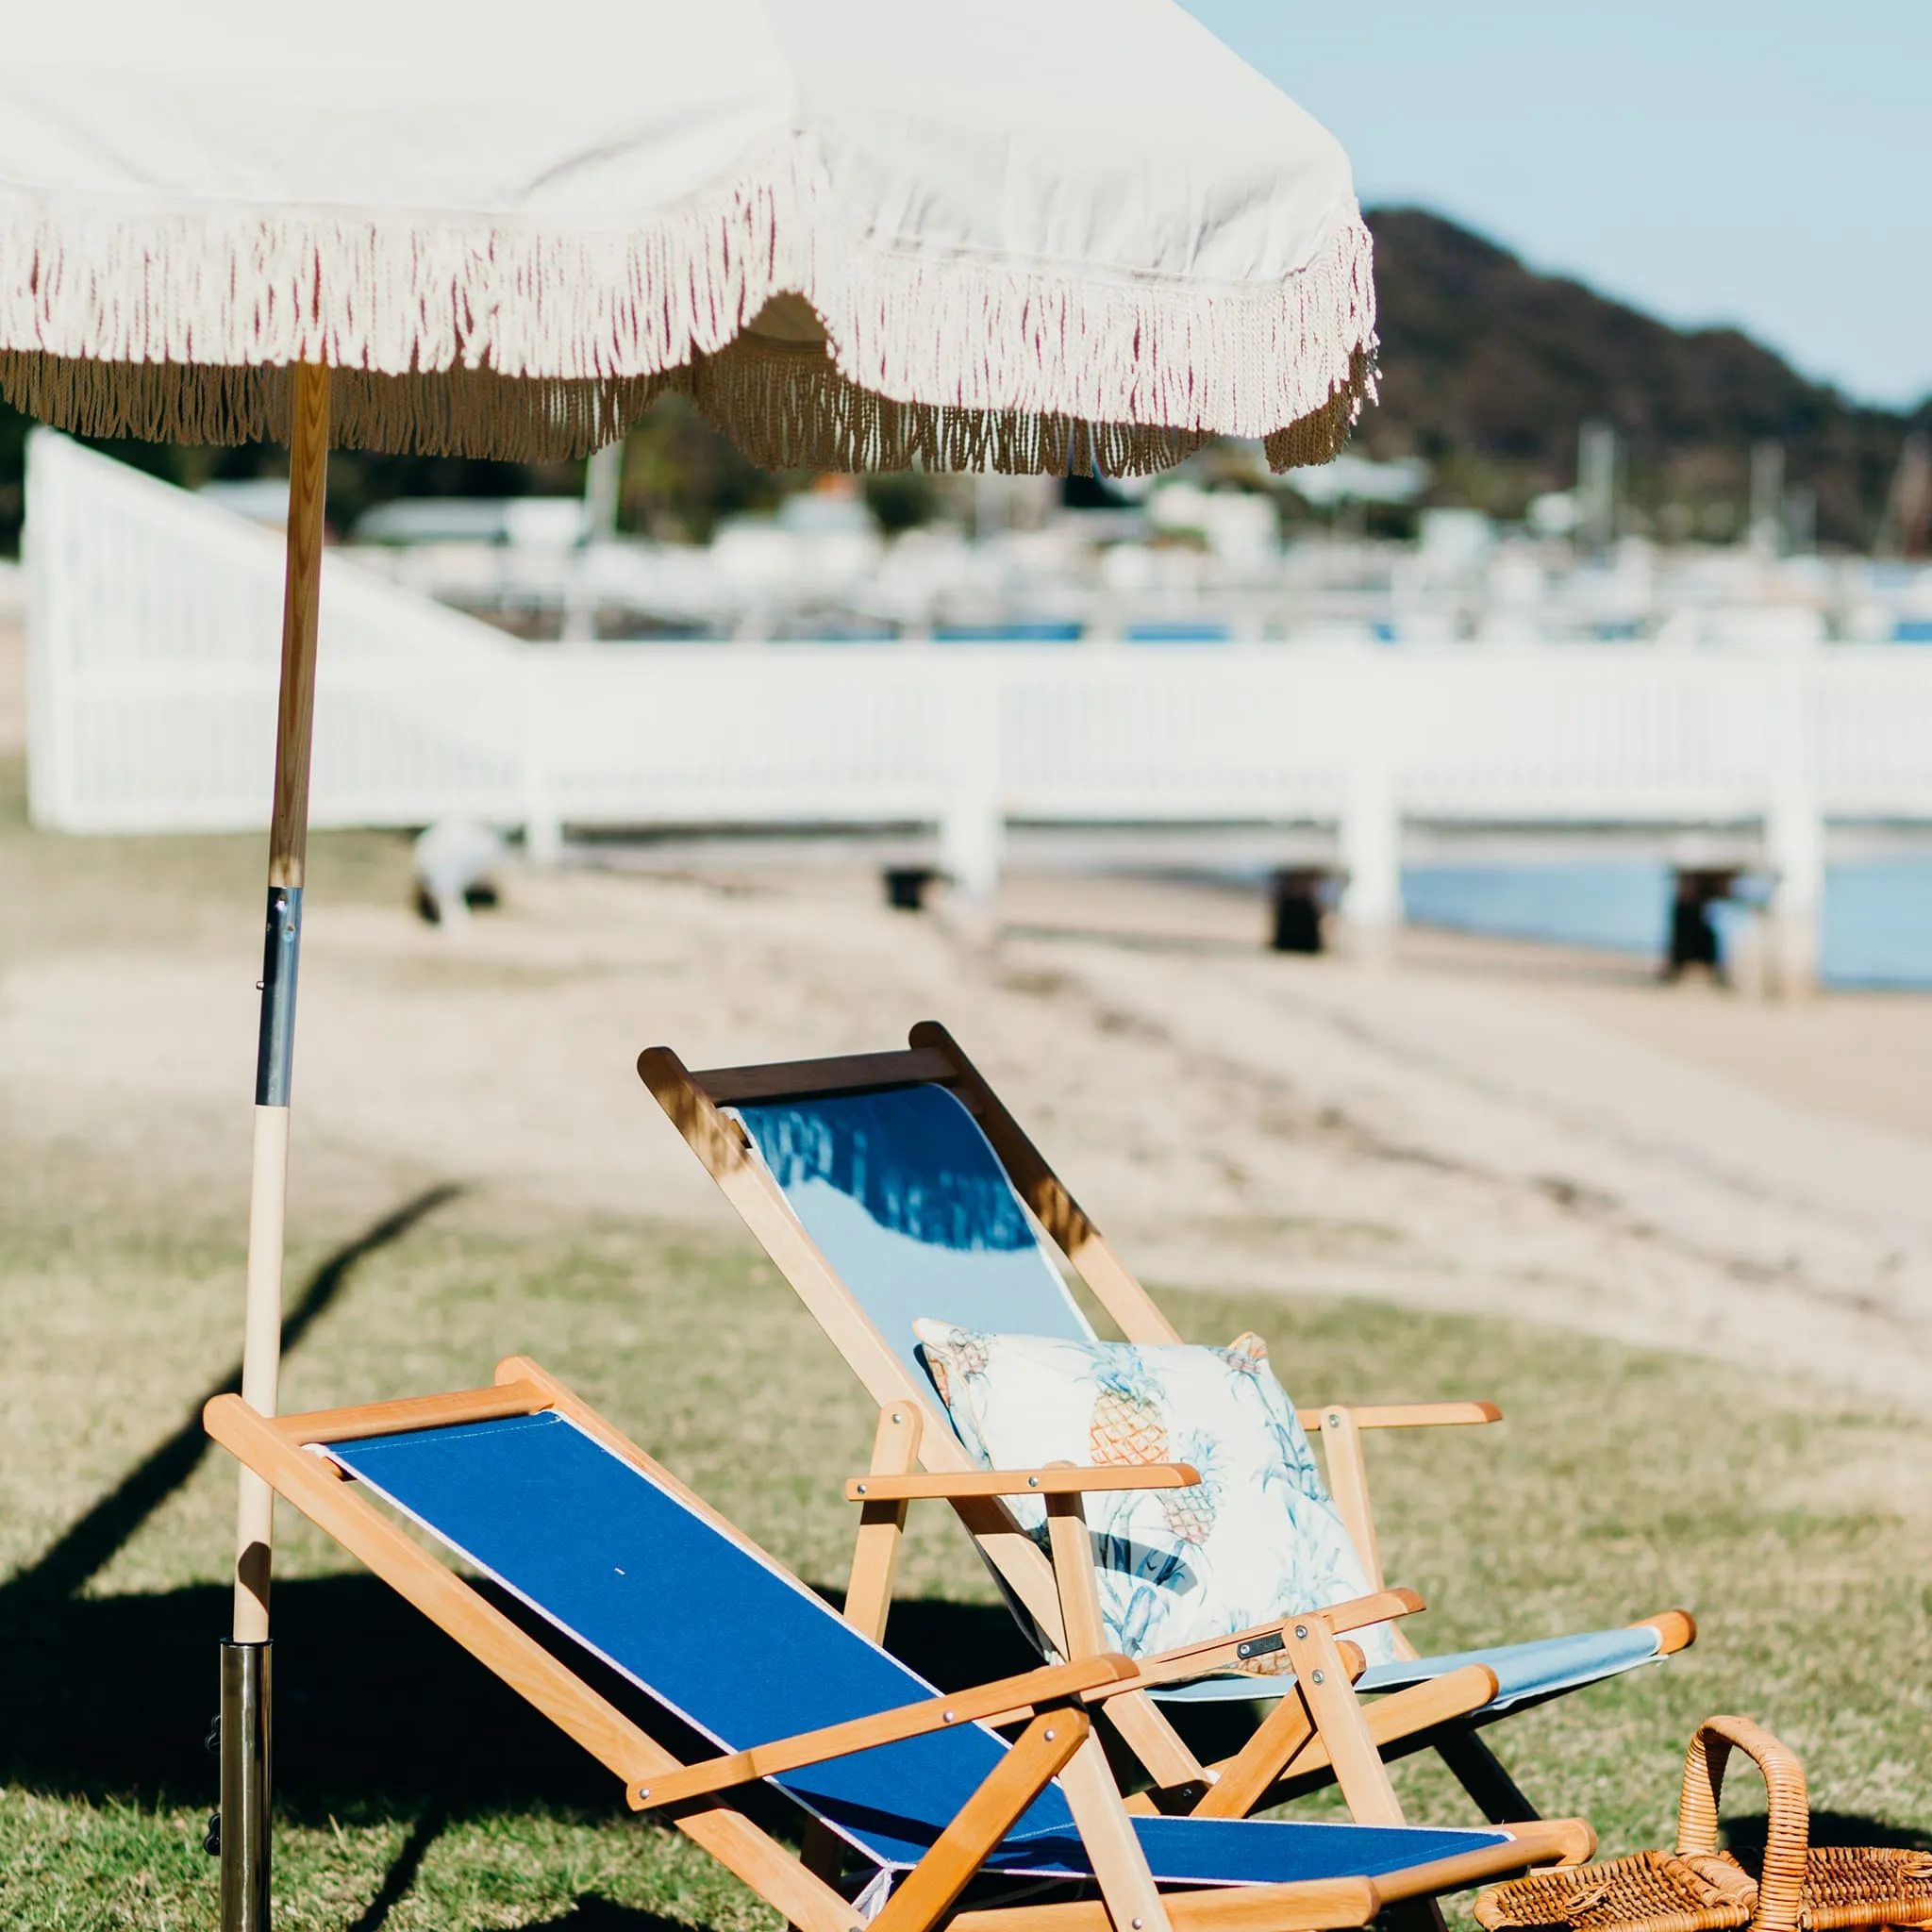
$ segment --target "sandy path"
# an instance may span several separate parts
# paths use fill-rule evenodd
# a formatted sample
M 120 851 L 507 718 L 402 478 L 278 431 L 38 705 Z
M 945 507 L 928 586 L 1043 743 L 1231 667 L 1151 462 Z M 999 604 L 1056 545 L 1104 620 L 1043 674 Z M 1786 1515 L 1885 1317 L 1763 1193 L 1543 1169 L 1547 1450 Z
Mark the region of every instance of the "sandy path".
M 338 1193 L 375 1199 L 444 1175 L 473 1183 L 484 1210 L 656 1215 L 728 1228 L 732 1219 L 634 1077 L 639 1047 L 668 1041 L 693 1065 L 896 1044 L 914 1019 L 942 1017 L 980 1059 L 1090 1208 L 1152 1279 L 1382 1296 L 1447 1308 L 1488 1309 L 1824 1376 L 1912 1401 L 1932 1393 L 1932 1141 L 1874 1122 L 1822 1109 L 1721 1062 L 1773 1051 L 1784 1013 L 1726 1004 L 1719 1063 L 1674 1050 L 1656 1015 L 1690 1013 L 1699 995 L 1526 981 L 1426 962 L 1379 974 L 1235 946 L 1253 908 L 1119 888 L 1098 897 L 1120 923 L 1192 922 L 1199 943 L 1162 949 L 1030 928 L 991 949 L 876 905 L 869 881 L 820 879 L 797 894 L 578 874 L 519 879 L 505 908 L 452 937 L 384 908 L 311 906 L 303 976 L 295 1213 Z M 83 1141 L 158 1199 L 191 1177 L 208 1198 L 242 1198 L 255 1009 L 252 963 L 201 946 L 145 955 L 134 974 L 106 952 L 67 949 L 21 961 L 0 986 L 0 1130 L 9 1139 Z M 1852 1030 L 1889 1070 L 1917 1053 L 1932 1088 L 1930 1002 L 1868 1007 Z
M 1349 1171 L 1322 1175 L 1322 1200 L 1362 1200 L 1403 1230 L 1400 1250 L 1350 1274 L 1349 1285 L 1416 1299 L 1521 1313 L 1630 1338 L 1695 1346 L 1774 1370 L 1806 1369 L 1916 1397 L 1932 1383 L 1932 1143 L 1800 1106 L 1734 1075 L 1661 1051 L 1525 989 L 1413 972 L 1376 975 L 1308 963 L 1227 957 L 1208 964 L 1088 946 L 1075 968 L 1083 986 L 1258 1090 L 1272 1083 L 1294 1111 L 1357 1146 Z M 1309 1181 L 1329 1163 L 1304 1159 Z

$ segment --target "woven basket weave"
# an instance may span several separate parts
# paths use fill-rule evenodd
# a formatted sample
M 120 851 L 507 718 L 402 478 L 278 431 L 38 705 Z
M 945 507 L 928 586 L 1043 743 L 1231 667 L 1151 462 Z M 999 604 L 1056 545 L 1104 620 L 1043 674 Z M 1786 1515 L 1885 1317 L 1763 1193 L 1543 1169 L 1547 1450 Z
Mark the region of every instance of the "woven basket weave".
M 1750 1925 L 1754 1932 L 1851 1932 L 1851 1928 L 1932 1925 L 1932 1854 L 1883 1848 L 1809 1848 L 1806 1784 L 1799 1761 L 1775 1738 L 1747 1719 L 1719 1716 L 1700 1728 L 1687 1755 L 1675 1854 L 1649 1851 L 1601 1863 L 1543 1872 L 1486 1891 L 1475 1901 L 1474 1916 L 1487 1932 L 1513 1932 L 1513 1928 L 1565 1927 L 1574 1932 L 1723 1932 Z M 1764 1775 L 1768 1796 L 1767 1834 L 1761 1878 L 1756 1881 L 1717 1845 L 1719 1800 L 1725 1768 L 1733 1746 L 1752 1757 Z

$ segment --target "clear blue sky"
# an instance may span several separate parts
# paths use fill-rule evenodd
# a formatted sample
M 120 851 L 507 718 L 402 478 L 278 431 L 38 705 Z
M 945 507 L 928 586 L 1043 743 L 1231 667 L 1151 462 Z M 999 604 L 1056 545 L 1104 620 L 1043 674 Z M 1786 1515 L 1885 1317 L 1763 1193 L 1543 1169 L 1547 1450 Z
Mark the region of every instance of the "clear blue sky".
M 1216 34 L 1322 120 L 1350 149 L 1363 202 L 1424 205 L 1482 231 L 1543 269 L 1565 273 L 1678 324 L 1736 323 L 1816 376 L 1866 400 L 1899 405 L 1932 395 L 1932 0 L 1390 0 L 1380 6 L 1283 0 L 1183 0 Z

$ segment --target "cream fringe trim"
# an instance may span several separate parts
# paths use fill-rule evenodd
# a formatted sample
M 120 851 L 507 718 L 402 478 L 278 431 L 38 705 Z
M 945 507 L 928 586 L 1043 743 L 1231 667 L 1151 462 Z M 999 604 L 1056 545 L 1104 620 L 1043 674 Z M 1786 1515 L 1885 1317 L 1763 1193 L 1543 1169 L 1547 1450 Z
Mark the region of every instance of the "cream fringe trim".
M 288 439 L 288 362 L 321 358 L 333 365 L 332 436 L 337 445 L 533 460 L 576 456 L 623 435 L 660 391 L 680 389 L 755 461 L 773 467 L 1144 474 L 1172 465 L 1218 434 L 1260 438 L 1276 470 L 1332 458 L 1374 390 L 1372 242 L 1349 208 L 1316 258 L 1277 285 L 1202 288 L 907 256 L 839 233 L 838 208 L 815 159 L 798 143 L 641 234 L 551 236 L 447 223 L 411 225 L 225 215 L 54 221 L 41 203 L 0 193 L 0 395 L 36 417 L 79 434 L 210 443 Z M 745 324 L 777 292 L 801 292 L 824 322 L 828 345 L 791 345 L 745 332 Z

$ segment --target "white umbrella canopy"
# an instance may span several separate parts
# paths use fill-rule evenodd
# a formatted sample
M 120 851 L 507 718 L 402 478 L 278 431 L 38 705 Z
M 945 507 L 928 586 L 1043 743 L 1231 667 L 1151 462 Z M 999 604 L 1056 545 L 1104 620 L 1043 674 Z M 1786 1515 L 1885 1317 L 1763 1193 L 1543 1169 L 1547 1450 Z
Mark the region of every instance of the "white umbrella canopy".
M 328 363 L 334 443 L 526 459 L 578 454 L 619 436 L 661 390 L 681 389 L 754 459 L 774 466 L 1144 472 L 1174 463 L 1214 434 L 1263 439 L 1275 468 L 1329 458 L 1341 444 L 1374 379 L 1371 247 L 1340 144 L 1170 0 L 977 0 L 968 8 L 866 0 L 547 0 L 540 9 L 451 9 L 421 0 L 338 0 L 325 18 L 242 0 L 100 0 L 61 8 L 8 0 L 0 76 L 0 392 L 30 413 L 75 431 L 208 442 L 291 437 L 291 364 Z

